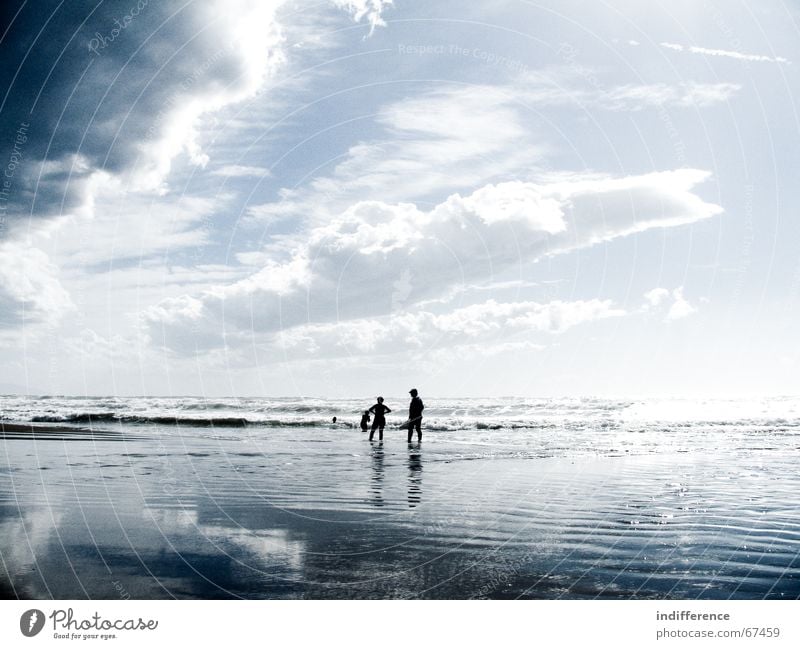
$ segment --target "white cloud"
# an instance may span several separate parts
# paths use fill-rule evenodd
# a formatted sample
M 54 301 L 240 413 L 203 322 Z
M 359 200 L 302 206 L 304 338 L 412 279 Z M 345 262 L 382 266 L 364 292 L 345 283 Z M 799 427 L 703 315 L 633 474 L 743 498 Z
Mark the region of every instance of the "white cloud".
M 242 165 L 235 164 L 233 165 L 225 165 L 212 171 L 210 175 L 225 177 L 253 177 L 262 178 L 269 177 L 271 173 L 268 168 L 263 167 Z
M 382 129 L 382 137 L 360 142 L 350 147 L 331 174 L 315 178 L 308 186 L 298 190 L 284 189 L 276 202 L 250 206 L 246 212 L 247 220 L 261 224 L 292 217 L 319 222 L 328 221 L 357 201 L 376 200 L 387 202 L 427 199 L 439 200 L 448 193 L 475 187 L 495 179 L 514 177 L 521 169 L 529 169 L 542 159 L 543 147 L 531 140 L 533 136 L 515 104 L 515 94 L 504 88 L 485 85 L 449 87 L 391 103 L 378 112 L 374 122 Z
M 587 97 L 585 101 L 595 101 L 603 107 L 610 110 L 620 110 L 637 111 L 659 106 L 689 107 L 694 106 L 703 107 L 726 101 L 733 97 L 742 87 L 738 84 L 723 82 L 714 84 L 694 83 L 688 83 L 676 85 L 661 83 L 641 85 L 623 85 L 600 94 L 594 99 Z
M 464 197 L 456 193 L 426 212 L 409 203 L 389 204 L 378 201 L 360 201 L 326 224 L 311 229 L 283 261 L 274 260 L 250 277 L 177 303 L 165 303 L 144 313 L 155 338 L 176 350 L 197 349 L 200 344 L 219 348 L 255 336 L 306 325 L 360 321 L 353 335 L 363 347 L 381 335 L 374 316 L 386 315 L 392 309 L 397 286 L 403 284 L 403 308 L 451 293 L 454 288 L 477 281 L 492 282 L 495 274 L 511 266 L 654 228 L 685 225 L 721 213 L 721 207 L 701 200 L 692 190 L 710 174 L 696 170 L 681 170 L 618 178 L 598 176 L 561 180 L 546 184 L 516 181 L 487 185 Z M 446 330 L 446 321 L 437 316 L 436 328 Z
M 672 292 L 673 302 L 667 314 L 666 318 L 668 321 L 672 321 L 685 318 L 698 310 L 688 302 L 683 295 L 683 287 L 679 287 Z
M 663 303 L 669 296 L 670 292 L 664 288 L 655 288 L 645 293 L 644 297 L 647 305 L 650 306 L 656 307 Z
M 114 179 L 107 179 L 105 184 L 94 191 L 93 200 L 95 214 L 62 218 L 45 224 L 32 230 L 32 238 L 40 248 L 47 250 L 52 258 L 59 260 L 59 266 L 68 269 L 111 261 L 118 263 L 133 259 L 140 263 L 155 255 L 169 251 L 174 254 L 190 248 L 200 249 L 209 242 L 209 220 L 226 202 L 229 196 L 221 195 L 212 198 L 174 195 L 155 197 L 124 190 Z
M 62 352 L 65 357 L 88 362 L 93 365 L 99 360 L 107 361 L 130 362 L 140 358 L 141 351 L 148 352 L 152 351 L 141 338 L 124 336 L 117 334 L 105 337 L 88 328 L 80 331 L 77 336 L 67 337 L 62 340 Z
M 644 311 L 652 311 L 659 312 L 663 315 L 665 323 L 685 318 L 697 311 L 697 308 L 690 304 L 683 294 L 683 285 L 671 291 L 665 288 L 655 288 L 649 291 L 644 294 L 645 303 L 644 307 Z
M 593 299 L 585 301 L 539 303 L 526 301 L 511 303 L 499 303 L 493 300 L 456 309 L 449 313 L 441 314 L 415 310 L 375 319 L 358 319 L 341 322 L 303 325 L 280 332 L 260 347 L 274 356 L 278 351 L 282 357 L 333 355 L 360 355 L 372 353 L 386 354 L 417 349 L 447 348 L 464 345 L 473 341 L 483 341 L 498 351 L 520 348 L 540 348 L 541 345 L 528 341 L 511 342 L 503 339 L 511 335 L 558 334 L 578 325 L 597 320 L 625 315 L 624 311 L 613 306 L 610 301 Z
M 384 26 L 385 22 L 382 17 L 382 13 L 385 9 L 393 4 L 393 0 L 333 0 L 338 7 L 348 10 L 351 14 L 356 22 L 360 22 L 365 17 L 370 25 L 370 34 L 372 34 L 377 26 Z
M 777 57 L 744 53 L 734 51 L 718 49 L 713 49 L 695 46 L 686 46 L 679 44 L 667 42 L 662 42 L 660 46 L 680 52 L 686 52 L 710 56 L 723 57 L 750 62 L 768 62 L 786 64 L 791 63 L 788 59 L 779 56 Z
M 596 108 L 613 111 L 639 111 L 664 106 L 685 107 L 704 107 L 729 100 L 742 88 L 734 83 L 631 84 L 602 89 L 580 87 L 581 78 L 572 72 L 557 71 L 528 76 L 512 86 L 481 84 L 466 86 L 446 85 L 435 91 L 393 102 L 380 110 L 374 121 L 382 129 L 381 136 L 351 146 L 331 174 L 317 177 L 302 189 L 281 189 L 279 200 L 247 207 L 245 223 L 263 225 L 293 218 L 319 223 L 329 220 L 357 201 L 378 200 L 385 202 L 420 200 L 439 200 L 448 193 L 465 191 L 483 184 L 513 178 L 526 178 L 542 161 L 548 151 L 539 134 L 531 129 L 529 115 L 521 113 L 520 106 Z
M 47 255 L 42 251 L 18 242 L 7 242 L 0 245 L 0 328 L 16 327 L 22 324 L 33 324 L 41 322 L 49 324 L 56 324 L 63 315 L 74 308 L 71 298 L 58 279 L 58 270 Z
M 305 289 L 311 281 L 310 267 L 308 259 L 303 254 L 299 254 L 287 263 L 270 262 L 256 273 L 229 286 L 212 289 L 211 293 L 218 297 L 225 298 L 234 298 L 238 296 L 249 296 L 255 293 L 263 292 L 279 296 L 285 295 L 297 289 Z
M 728 82 L 707 83 L 699 82 L 687 82 L 669 83 L 664 82 L 640 83 L 602 83 L 599 77 L 601 73 L 590 67 L 584 67 L 574 62 L 569 65 L 543 69 L 526 74 L 511 87 L 504 88 L 506 96 L 530 106 L 542 107 L 575 108 L 582 110 L 604 110 L 618 112 L 635 112 L 664 106 L 682 108 L 699 106 L 704 107 L 728 100 L 741 90 L 741 85 Z
M 220 0 L 200 10 L 203 22 L 214 26 L 219 42 L 229 44 L 209 56 L 196 56 L 197 67 L 174 90 L 162 119 L 157 122 L 157 134 L 154 141 L 142 143 L 139 149 L 142 158 L 135 170 L 136 185 L 143 189 L 157 189 L 169 172 L 173 158 L 185 151 L 194 163 L 203 166 L 209 161 L 197 142 L 197 124 L 201 116 L 253 96 L 268 75 L 274 72 L 284 60 L 280 27 L 276 19 L 276 11 L 286 0 Z M 237 73 L 228 79 L 206 78 L 205 72 L 218 65 L 229 66 Z

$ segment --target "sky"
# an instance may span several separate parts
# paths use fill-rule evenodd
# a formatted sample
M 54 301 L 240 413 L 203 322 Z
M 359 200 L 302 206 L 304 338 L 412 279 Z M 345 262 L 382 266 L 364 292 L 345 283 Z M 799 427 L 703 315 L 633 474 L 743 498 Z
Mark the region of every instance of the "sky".
M 0 10 L 0 368 L 0 393 L 88 395 L 324 396 L 400 395 L 417 386 L 423 396 L 738 396 L 800 393 L 800 219 L 800 119 L 795 101 L 800 63 L 800 7 L 788 1 L 659 0 L 423 2 L 419 0 L 141 0 L 68 2 L 8 0 Z

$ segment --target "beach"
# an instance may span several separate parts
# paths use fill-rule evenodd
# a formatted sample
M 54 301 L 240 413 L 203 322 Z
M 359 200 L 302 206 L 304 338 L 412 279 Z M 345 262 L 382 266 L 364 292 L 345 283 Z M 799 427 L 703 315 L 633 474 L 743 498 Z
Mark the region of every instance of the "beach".
M 786 398 L 750 402 L 600 399 L 436 399 L 426 396 L 423 443 L 406 444 L 406 432 L 392 425 L 404 421 L 402 399 L 386 397 L 393 410 L 382 442 L 369 442 L 357 425 L 364 400 L 287 399 L 217 400 L 191 398 L 98 398 L 90 399 L 2 397 L 3 420 L 0 450 L 0 592 L 4 597 L 122 599 L 150 598 L 541 599 L 794 599 L 800 597 L 800 476 L 800 400 Z

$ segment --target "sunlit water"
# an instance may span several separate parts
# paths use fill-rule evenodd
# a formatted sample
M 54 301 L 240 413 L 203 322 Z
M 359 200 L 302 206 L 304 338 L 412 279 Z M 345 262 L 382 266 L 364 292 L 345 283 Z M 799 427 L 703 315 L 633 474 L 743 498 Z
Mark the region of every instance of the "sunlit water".
M 0 443 L 0 586 L 5 597 L 108 598 L 800 598 L 800 444 L 797 399 L 717 402 L 595 400 L 428 400 L 423 443 L 407 445 L 404 431 L 393 428 L 404 416 L 390 420 L 383 443 L 369 443 L 361 431 L 350 427 L 370 401 L 141 399 L 2 399 L 4 420 L 49 422 L 111 433 L 28 436 L 8 434 Z M 405 403 L 386 400 L 399 413 Z M 329 424 L 335 414 L 344 427 Z

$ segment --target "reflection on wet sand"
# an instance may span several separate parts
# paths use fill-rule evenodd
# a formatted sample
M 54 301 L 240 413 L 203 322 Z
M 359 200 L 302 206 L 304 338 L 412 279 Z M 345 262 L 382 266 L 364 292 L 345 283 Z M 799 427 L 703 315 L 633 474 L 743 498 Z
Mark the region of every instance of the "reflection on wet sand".
M 411 444 L 408 444 L 409 455 L 408 456 L 408 507 L 413 508 L 417 506 L 421 503 L 422 491 L 422 464 L 421 443 Z
M 502 432 L 483 432 L 492 447 L 440 438 L 425 447 L 425 503 L 422 507 L 423 458 L 420 444 L 394 440 L 369 444 L 363 439 L 313 439 L 309 431 L 297 429 L 212 437 L 207 430 L 154 431 L 148 441 L 6 440 L 0 449 L 0 597 L 55 598 L 390 598 L 553 597 L 796 598 L 800 593 L 797 571 L 796 454 L 791 438 L 775 437 L 776 451 L 727 450 L 720 437 L 713 452 L 641 454 L 624 457 L 518 457 L 518 436 L 504 438 Z
M 384 476 L 385 472 L 384 463 L 385 455 L 382 439 L 376 443 L 370 440 L 372 463 L 372 472 L 370 492 L 371 492 L 371 503 L 375 506 L 380 507 L 384 507 L 383 488 Z

